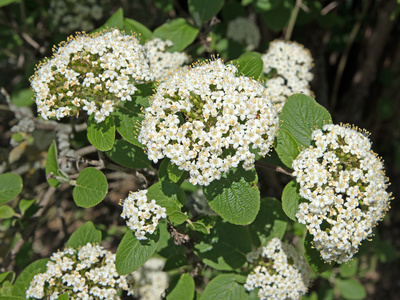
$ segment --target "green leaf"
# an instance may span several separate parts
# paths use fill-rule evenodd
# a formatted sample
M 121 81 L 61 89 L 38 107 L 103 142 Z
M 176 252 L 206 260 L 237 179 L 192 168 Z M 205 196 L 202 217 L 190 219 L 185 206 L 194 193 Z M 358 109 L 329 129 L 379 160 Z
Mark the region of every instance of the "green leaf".
M 179 268 L 184 267 L 182 266 L 188 265 L 188 262 L 186 256 L 177 254 L 178 255 L 173 255 L 169 257 L 168 258 L 166 261 L 162 271 L 165 272 Z
M 259 78 L 263 70 L 263 62 L 261 58 L 261 54 L 256 52 L 249 52 L 242 54 L 239 58 L 231 61 L 226 64 L 231 64 L 235 65 L 238 69 L 238 74 L 246 76 L 251 78 L 258 79 Z
M 182 204 L 178 197 L 185 197 L 183 190 L 176 185 L 170 182 L 162 181 L 152 185 L 148 190 L 147 197 L 149 201 L 153 199 L 157 201 L 155 202 L 166 209 L 166 214 L 171 217 L 176 212 L 181 212 Z
M 178 185 L 179 186 L 183 183 L 187 176 L 187 172 L 183 170 L 179 170 L 179 169 L 176 165 L 172 164 L 168 158 L 164 158 L 161 163 L 158 173 L 159 179 L 161 181 L 170 181 L 170 182 Z
M 115 110 L 114 115 L 114 119 L 117 131 L 121 134 L 121 136 L 129 142 L 135 145 L 143 148 L 144 146 L 138 142 L 137 137 L 138 136 L 143 118 L 142 116 L 138 116 L 134 104 L 128 103 L 124 103 L 124 106 L 119 108 Z
M 365 299 L 366 295 L 366 291 L 363 285 L 358 281 L 354 279 L 343 279 L 336 278 L 335 282 L 334 283 L 335 286 L 339 291 L 341 295 L 344 299 L 351 300 L 358 300 Z
M 294 94 L 287 99 L 280 116 L 281 125 L 278 131 L 277 138 L 277 145 L 276 150 L 281 160 L 289 167 L 291 167 L 294 156 L 296 152 L 294 148 L 298 151 L 309 147 L 310 145 L 312 132 L 317 129 L 321 129 L 324 125 L 332 122 L 331 117 L 328 111 L 309 96 L 302 94 Z M 286 148 L 290 146 L 290 150 Z
M 381 240 L 377 240 L 375 244 L 374 250 L 376 255 L 381 262 L 386 263 L 393 261 L 397 258 L 397 250 L 393 245 Z
M 296 216 L 301 199 L 300 195 L 298 194 L 297 189 L 296 181 L 292 179 L 285 187 L 282 194 L 282 206 L 283 210 L 288 217 L 294 221 L 297 221 Z
M 246 171 L 240 166 L 237 168 L 233 168 L 222 175 L 220 180 L 215 180 L 203 188 L 204 194 L 209 203 L 210 207 L 224 219 L 233 224 L 244 225 L 250 224 L 256 217 L 260 207 L 260 193 L 256 185 L 258 178 L 255 170 Z
M 105 24 L 93 31 L 91 32 L 100 32 L 105 29 L 106 30 L 113 28 L 117 28 L 120 30 L 124 30 L 124 21 L 123 10 L 124 9 L 120 8 L 105 22 Z
M 211 280 L 207 285 L 202 295 L 201 300 L 223 300 L 238 299 L 245 300 L 249 298 L 249 296 L 246 291 L 243 285 L 238 283 L 236 279 L 237 274 L 220 274 Z
M 35 199 L 28 200 L 26 199 L 21 199 L 19 202 L 19 210 L 22 212 L 24 212 L 28 210 L 37 200 Z
M 33 278 L 36 274 L 45 272 L 47 268 L 46 265 L 49 260 L 48 258 L 44 258 L 46 259 L 41 259 L 36 261 L 32 263 L 23 270 L 16 280 L 13 286 L 12 291 L 12 295 L 25 298 L 25 293 L 26 289 L 28 289 Z
M 281 239 L 285 232 L 287 225 L 287 217 L 283 211 L 281 202 L 274 198 L 262 198 L 261 201 L 260 210 L 256 218 L 252 223 L 248 225 L 248 229 L 252 238 L 253 242 L 257 247 L 262 246 L 266 246 L 269 240 L 275 237 Z
M 12 94 L 11 98 L 11 102 L 18 107 L 30 106 L 31 105 L 34 103 L 34 98 L 35 94 L 33 90 L 31 89 L 23 89 L 21 90 L 16 92 Z M 0 5 L 1 7 L 1 3 Z
M 164 40 L 169 40 L 173 42 L 173 46 L 167 50 L 171 52 L 175 52 L 174 51 L 178 52 L 182 51 L 189 45 L 194 41 L 199 31 L 199 29 L 188 23 L 185 19 L 181 18 L 177 18 L 162 25 L 154 30 L 154 36 L 160 38 Z
M 181 170 L 175 165 L 171 163 L 169 163 L 167 167 L 168 176 L 171 181 L 175 183 L 178 183 L 179 180 L 183 181 L 186 177 L 187 173 L 185 170 Z
M 13 208 L 7 205 L 4 205 L 0 206 L 0 219 L 9 219 L 13 217 L 15 212 Z
M 94 225 L 91 221 L 88 221 L 77 229 L 69 238 L 67 242 L 66 247 L 71 247 L 76 249 L 80 246 L 84 246 L 88 243 L 93 244 L 95 243 L 100 244 L 102 235 L 100 230 L 97 230 Z
M 46 178 L 49 185 L 56 188 L 60 186 L 62 184 L 55 178 L 50 178 L 49 175 L 51 173 L 56 176 L 58 173 L 59 167 L 58 162 L 58 158 L 56 142 L 55 143 L 54 139 L 48 150 L 45 167 Z
M 173 300 L 177 299 L 182 300 L 192 300 L 194 296 L 195 284 L 193 278 L 188 274 L 182 274 L 179 278 L 178 282 L 173 287 L 169 286 L 168 291 L 168 293 L 166 299 L 169 300 Z
M 233 270 L 241 267 L 246 261 L 246 254 L 251 251 L 252 244 L 249 232 L 242 226 L 235 225 L 218 220 L 210 234 L 202 236 L 199 243 L 194 246 L 195 252 L 204 263 L 218 270 Z
M 150 239 L 144 240 L 138 240 L 134 234 L 130 229 L 124 236 L 121 242 L 118 247 L 116 255 L 116 261 L 115 263 L 117 271 L 120 275 L 125 275 L 130 273 L 136 270 L 140 267 L 149 259 L 156 249 L 158 244 L 160 234 L 157 229 Z
M 270 10 L 274 8 L 283 1 L 281 0 L 255 0 L 256 4 L 255 4 L 257 8 L 261 9 L 262 10 L 266 11 Z
M 0 296 L 0 300 L 23 300 L 27 299 L 25 297 L 9 296 Z
M 69 296 L 69 294 L 67 293 L 65 293 L 61 295 L 56 299 L 61 300 L 66 300 L 70 299 Z
M 115 138 L 115 127 L 114 122 L 112 117 L 107 117 L 105 121 L 98 123 L 96 121 L 93 114 L 90 115 L 88 120 L 87 135 L 89 142 L 100 151 L 105 151 L 110 150 L 113 146 Z
M 15 273 L 12 271 L 7 271 L 5 272 L 0 274 L 0 284 L 4 282 L 4 281 L 8 281 L 12 283 L 14 281 L 15 277 Z
M 279 150 L 279 156 L 282 162 L 287 166 L 291 168 L 293 160 L 295 160 L 299 154 L 300 153 L 300 149 L 298 144 L 295 139 L 291 134 L 290 132 L 284 129 L 280 129 L 279 131 L 279 135 L 277 139 L 277 145 L 276 149 L 277 153 Z
M 197 22 L 195 23 L 200 23 L 199 25 L 208 21 L 212 19 L 213 16 L 217 15 L 223 6 L 224 2 L 224 0 L 188 0 L 188 5 L 190 14 L 193 16 L 194 20 L 197 20 L 201 22 Z
M 0 205 L 5 203 L 13 199 L 21 192 L 22 188 L 22 179 L 19 175 L 11 173 L 7 173 L 3 174 L 0 174 Z
M 136 169 L 140 169 L 150 167 L 151 163 L 148 159 L 143 149 L 124 140 L 116 140 L 112 149 L 104 153 L 110 158 L 110 159 L 119 164 L 126 167 Z
M 76 180 L 76 185 L 73 191 L 73 196 L 75 203 L 79 206 L 87 208 L 94 206 L 103 200 L 107 193 L 108 187 L 107 179 L 103 173 L 95 168 L 90 167 L 83 169 Z
M 307 234 L 304 243 L 304 251 L 305 249 L 304 255 L 310 267 L 315 273 L 320 274 L 324 272 L 333 267 L 333 265 L 327 263 L 321 258 L 320 253 L 312 244 L 312 240 L 313 238 L 308 232 Z
M 175 211 L 168 215 L 170 221 L 176 225 L 183 224 L 181 223 L 185 222 L 188 218 L 187 214 L 184 213 L 179 211 Z
M 153 35 L 153 34 L 147 27 L 140 23 L 132 19 L 126 18 L 124 20 L 124 26 L 126 31 L 130 31 L 136 34 L 138 39 L 140 39 L 141 44 L 144 44 L 146 40 L 151 40 Z
M 358 268 L 358 259 L 354 257 L 349 262 L 341 264 L 340 267 L 340 276 L 343 277 L 350 277 L 356 275 Z
M 262 14 L 263 19 L 268 28 L 275 31 L 279 31 L 283 29 L 288 25 L 293 9 L 293 5 L 292 1 L 288 0 L 282 0 L 284 1 L 279 1 L 278 5 L 267 11 L 264 11 Z
M 210 233 L 210 229 L 204 224 L 200 221 L 199 220 L 196 222 L 192 222 L 188 223 L 189 227 L 193 230 L 199 231 L 200 232 L 204 234 L 208 234 Z

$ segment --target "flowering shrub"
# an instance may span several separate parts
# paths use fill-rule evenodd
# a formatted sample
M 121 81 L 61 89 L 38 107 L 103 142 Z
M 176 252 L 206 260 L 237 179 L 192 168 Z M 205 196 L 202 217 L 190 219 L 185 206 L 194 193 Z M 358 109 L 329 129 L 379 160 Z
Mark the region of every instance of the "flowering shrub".
M 330 56 L 343 48 L 334 87 L 314 85 L 316 100 L 309 85 L 314 76 L 327 84 L 331 77 L 321 78 L 321 69 L 313 75 L 313 57 L 305 46 L 290 40 L 292 33 L 308 47 L 319 40 L 313 35 L 301 38 L 300 30 L 293 30 L 308 18 L 320 22 L 332 8 L 316 1 L 278 1 L 188 0 L 187 5 L 180 1 L 125 1 L 119 10 L 115 1 L 68 1 L 59 4 L 82 15 L 76 20 L 67 13 L 62 17 L 51 10 L 48 16 L 64 26 L 41 34 L 43 9 L 19 0 L 20 10 L 10 9 L 12 38 L 6 40 L 0 56 L 0 65 L 33 65 L 50 51 L 47 46 L 66 40 L 53 50 L 53 56 L 39 63 L 30 81 L 33 91 L 23 91 L 23 100 L 2 90 L 8 109 L 3 115 L 1 156 L 9 156 L 0 165 L 0 245 L 6 255 L 0 259 L 0 299 L 122 299 L 128 295 L 138 299 L 296 299 L 315 300 L 321 295 L 351 299 L 365 299 L 366 291 L 356 276 L 365 274 L 371 252 L 381 261 L 391 261 L 397 252 L 373 232 L 388 210 L 392 199 L 382 160 L 374 152 L 368 135 L 350 125 L 335 125 L 336 118 L 345 119 L 347 114 L 330 114 L 325 107 L 335 108 L 348 100 L 338 101 L 341 65 L 349 56 L 354 31 L 347 39 L 337 37 L 328 47 L 338 47 Z M 113 13 L 103 26 L 90 33 L 78 33 L 70 39 L 60 34 L 80 25 L 79 30 L 89 30 L 91 24 L 107 15 L 108 7 Z M 328 44 L 320 49 L 314 49 L 318 63 L 327 55 Z M 18 77 L 6 81 L 11 86 L 20 86 L 19 76 L 30 72 L 18 70 Z M 386 104 L 386 96 L 378 99 L 378 118 Z M 11 39 L 25 47 L 8 50 Z M 372 82 L 356 77 L 364 88 Z M 363 90 L 351 104 L 358 105 Z M 347 47 L 334 43 L 348 39 Z M 136 16 L 148 26 L 130 18 Z M 328 92 L 332 90 L 332 98 L 328 104 Z M 26 7 L 30 18 L 23 18 Z M 379 71 L 380 81 L 387 74 Z M 5 64 L 3 55 L 11 55 Z M 341 9 L 349 6 L 336 3 Z M 276 40 L 283 33 L 286 39 Z

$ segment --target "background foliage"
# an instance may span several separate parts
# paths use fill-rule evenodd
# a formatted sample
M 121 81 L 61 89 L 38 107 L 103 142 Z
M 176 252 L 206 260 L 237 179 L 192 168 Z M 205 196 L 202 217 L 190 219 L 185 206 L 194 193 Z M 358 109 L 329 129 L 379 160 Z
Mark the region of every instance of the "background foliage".
M 187 51 L 194 58 L 207 58 L 217 54 L 226 61 L 238 60 L 244 74 L 247 67 L 240 64 L 240 56 L 249 50 L 249 45 L 229 34 L 229 23 L 239 16 L 248 18 L 257 25 L 261 40 L 251 50 L 263 53 L 274 38 L 289 37 L 310 49 L 315 63 L 311 87 L 319 104 L 328 109 L 333 121 L 353 124 L 370 132 L 374 151 L 384 158 L 387 175 L 392 183 L 390 189 L 396 199 L 399 194 L 400 173 L 400 41 L 399 4 L 396 0 L 330 1 L 257 0 L 200 0 L 120 1 L 106 0 L 101 2 L 106 9 L 103 18 L 96 21 L 95 28 L 106 25 L 142 33 L 142 40 L 153 36 L 174 41 L 173 51 Z M 75 244 L 71 234 L 86 222 L 93 222 L 101 232 L 101 237 L 93 227 L 93 241 L 102 240 L 103 245 L 114 252 L 121 241 L 121 251 L 130 251 L 135 243 L 126 232 L 125 222 L 120 218 L 119 199 L 125 198 L 128 192 L 144 186 L 144 177 L 152 179 L 151 170 L 144 169 L 145 176 L 130 168 L 130 160 L 124 161 L 112 145 L 108 132 L 100 137 L 89 121 L 88 136 L 90 142 L 98 145 L 111 160 L 126 168 L 124 173 L 115 170 L 105 157 L 99 157 L 86 138 L 86 133 L 78 128 L 71 145 L 82 158 L 78 166 L 85 171 L 68 178 L 57 168 L 54 124 L 45 125 L 28 135 L 10 132 L 19 114 L 30 116 L 34 108 L 28 78 L 33 74 L 34 66 L 45 57 L 51 56 L 52 47 L 68 37 L 51 23 L 52 16 L 49 12 L 49 1 L 42 0 L 22 1 L 2 0 L 0 4 L 0 40 L 0 84 L 2 91 L 0 103 L 0 172 L 0 180 L 0 211 L 1 295 L 6 295 L 9 282 L 13 281 L 13 272 L 19 274 L 30 262 L 47 257 L 66 243 Z M 400 244 L 400 205 L 394 200 L 390 211 L 376 230 L 374 240 L 364 243 L 356 257 L 349 263 L 329 270 L 317 278 L 305 299 L 397 299 L 400 274 L 398 251 Z M 280 198 L 284 186 L 283 209 L 290 217 L 292 208 L 285 206 L 285 194 L 290 193 L 289 177 L 258 167 L 258 186 L 261 192 L 261 211 L 264 197 Z M 204 261 L 218 270 L 228 270 L 245 257 L 237 256 L 234 261 L 214 257 L 211 251 L 205 255 L 201 244 L 197 244 L 194 251 Z M 231 274 L 211 274 L 208 278 L 214 278 L 203 295 L 211 295 L 231 284 L 231 292 L 235 293 L 237 279 Z M 179 299 L 179 285 L 187 287 L 197 284 L 188 274 L 182 274 L 168 296 L 172 299 Z M 215 210 L 225 203 L 224 194 L 215 195 L 211 184 L 206 191 L 206 197 L 214 199 Z M 160 240 L 150 245 L 143 257 L 150 256 L 156 247 L 160 248 L 166 233 L 166 228 L 160 230 Z M 181 249 L 177 246 L 176 253 L 164 254 L 168 261 L 177 263 L 184 257 Z M 288 230 L 298 239 L 304 229 L 294 222 L 288 222 Z M 235 231 L 234 225 L 226 224 L 220 226 L 223 233 L 211 233 L 225 238 Z M 120 127 L 118 133 L 130 142 L 134 141 L 130 128 Z M 140 168 L 148 167 L 148 160 L 140 157 L 140 151 L 129 154 L 141 162 Z M 277 152 L 284 151 L 291 142 L 281 138 L 277 145 Z M 180 177 L 165 166 L 165 174 L 176 183 Z M 234 212 L 230 217 L 235 224 L 249 224 Z M 259 230 L 264 224 L 257 220 L 249 226 L 250 232 Z M 274 215 L 274 232 L 284 229 Z M 59 181 L 44 176 L 46 171 L 59 175 Z M 123 273 L 133 267 L 122 263 L 117 268 Z M 39 260 L 32 270 L 44 267 L 46 260 Z M 90 176 L 98 176 L 95 185 L 86 183 Z M 294 24 L 290 22 L 292 14 L 299 12 Z M 62 182 L 70 180 L 76 181 L 75 187 Z M 198 227 L 207 232 L 206 224 L 197 223 Z M 242 241 L 235 248 L 245 247 L 250 244 Z M 190 186 L 183 186 L 186 193 L 191 194 Z M 124 149 L 124 142 L 120 140 L 118 149 Z M 75 203 L 71 195 L 83 201 Z M 255 70 L 253 76 L 257 77 L 262 73 Z M 103 168 L 104 175 L 93 166 Z M 156 184 L 150 191 L 157 194 Z M 293 112 L 299 112 L 299 108 L 293 107 Z M 10 94 L 11 104 L 6 103 Z M 102 201 L 99 205 L 84 209 Z M 276 214 L 281 215 L 277 205 Z M 11 139 L 19 142 L 12 145 Z

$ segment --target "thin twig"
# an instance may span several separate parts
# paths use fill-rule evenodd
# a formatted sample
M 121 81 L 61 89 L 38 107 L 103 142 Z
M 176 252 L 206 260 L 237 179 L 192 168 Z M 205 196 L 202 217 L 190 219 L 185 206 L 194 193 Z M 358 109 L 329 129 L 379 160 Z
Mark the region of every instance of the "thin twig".
M 295 6 L 292 13 L 288 26 L 285 33 L 284 39 L 286 40 L 290 40 L 293 30 L 298 14 L 299 10 L 302 5 L 302 0 L 296 0 Z
M 258 166 L 271 170 L 275 171 L 276 172 L 282 173 L 293 177 L 292 173 L 293 171 L 289 169 L 286 169 L 282 167 L 274 165 L 273 165 L 259 160 L 255 162 L 255 165 Z

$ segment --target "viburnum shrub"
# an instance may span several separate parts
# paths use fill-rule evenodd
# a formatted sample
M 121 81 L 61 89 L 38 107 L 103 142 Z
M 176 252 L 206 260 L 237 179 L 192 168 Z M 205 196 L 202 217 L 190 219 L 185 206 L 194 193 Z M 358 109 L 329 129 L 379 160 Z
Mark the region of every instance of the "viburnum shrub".
M 136 184 L 126 188 L 131 191 L 119 203 L 122 227 L 125 233 L 115 254 L 101 246 L 102 234 L 92 222 L 85 223 L 69 237 L 64 250 L 54 251 L 50 258 L 36 261 L 25 269 L 12 289 L 13 296 L 30 299 L 118 299 L 130 294 L 136 299 L 248 299 L 299 299 L 305 294 L 319 274 L 337 265 L 350 262 L 366 239 L 372 238 L 374 228 L 387 212 L 392 198 L 388 190 L 389 180 L 385 175 L 383 162 L 372 149 L 368 134 L 351 125 L 335 125 L 328 111 L 314 100 L 309 84 L 313 77 L 313 61 L 310 51 L 299 43 L 274 39 L 264 53 L 247 52 L 229 62 L 214 56 L 196 60 L 195 52 L 185 53 L 198 35 L 202 45 L 197 51 L 213 47 L 213 42 L 201 35 L 201 22 L 209 22 L 212 16 L 204 15 L 196 3 L 188 7 L 195 19 L 195 26 L 180 18 L 161 25 L 153 32 L 135 20 L 123 18 L 121 9 L 99 30 L 93 33 L 78 33 L 54 48 L 53 56 L 42 61 L 30 79 L 39 119 L 28 126 L 55 126 L 60 133 L 48 149 L 45 167 L 47 181 L 54 188 L 71 185 L 73 199 L 78 207 L 88 208 L 99 204 L 107 195 L 111 171 L 118 171 L 119 176 L 135 175 Z M 274 170 L 291 180 L 283 190 L 281 199 L 261 197 L 258 169 L 264 167 Z M 20 177 L 12 173 L 0 175 L 0 183 L 7 192 L 3 202 L 13 199 L 23 189 Z M 249 23 L 252 27 L 242 31 L 257 28 L 252 20 L 241 17 L 229 26 L 229 34 L 235 36 L 235 26 Z M 258 48 L 259 38 L 252 44 L 244 35 L 234 41 L 243 44 L 244 49 Z M 71 141 L 80 127 L 87 135 L 83 142 Z M 85 151 L 96 148 L 85 160 Z M 76 162 L 67 166 L 65 159 Z M 63 23 L 69 19 L 58 17 Z

